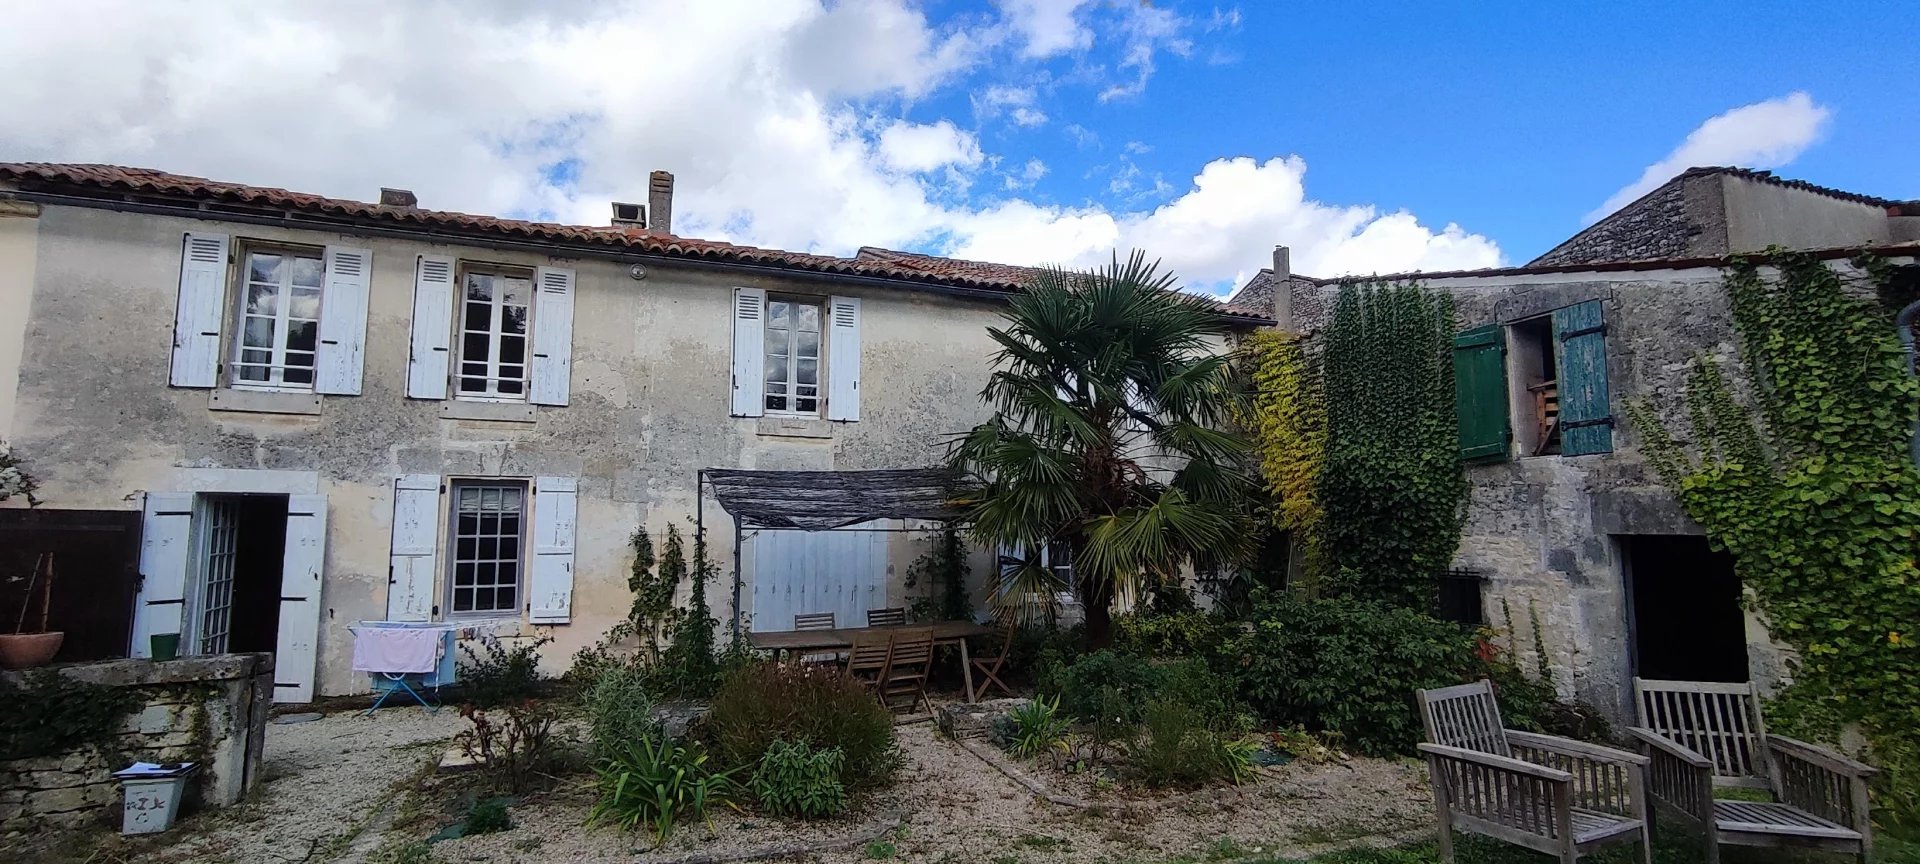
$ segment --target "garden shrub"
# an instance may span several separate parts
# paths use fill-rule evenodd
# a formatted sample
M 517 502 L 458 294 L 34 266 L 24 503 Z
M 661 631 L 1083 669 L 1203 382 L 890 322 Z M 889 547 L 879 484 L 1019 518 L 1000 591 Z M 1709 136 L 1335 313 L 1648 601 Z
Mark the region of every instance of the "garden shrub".
M 1069 716 L 1087 722 L 1116 721 L 1128 727 L 1136 726 L 1144 720 L 1146 704 L 1158 691 L 1164 679 L 1160 671 L 1147 658 L 1107 649 L 1085 655 L 1067 665 L 1056 667 L 1048 673 L 1041 687 L 1043 692 L 1056 696 L 1060 707 Z
M 460 648 L 468 660 L 458 669 L 458 680 L 462 703 L 481 709 L 492 709 L 537 695 L 543 679 L 538 666 L 538 650 L 553 641 L 552 637 L 545 636 L 529 641 L 519 641 L 510 648 L 496 636 L 484 635 L 478 641 L 480 648 L 477 652 L 469 642 L 460 642 Z
M 472 836 L 509 830 L 513 828 L 508 808 L 508 799 L 500 798 L 490 798 L 477 801 L 470 807 L 461 824 L 461 836 Z
M 1157 787 L 1192 787 L 1223 779 L 1237 783 L 1252 773 L 1252 758 L 1257 746 L 1240 740 L 1242 736 L 1210 722 L 1198 708 L 1172 699 L 1156 699 L 1147 706 L 1144 736 L 1131 752 L 1129 771 L 1147 785 Z
M 1194 611 L 1169 615 L 1127 615 L 1116 620 L 1115 650 L 1142 656 L 1166 658 L 1202 658 L 1215 668 L 1226 652 L 1246 630 L 1243 623 L 1215 614 Z
M 595 768 L 599 798 L 587 817 L 588 825 L 611 824 L 630 830 L 645 827 L 652 831 L 657 846 L 670 837 L 679 821 L 705 817 L 708 807 L 731 800 L 735 785 L 731 778 L 736 769 L 715 772 L 707 767 L 708 754 L 660 735 L 650 735 L 627 743 L 613 756 L 602 760 Z
M 845 755 L 838 777 L 848 790 L 858 791 L 882 785 L 890 779 L 899 762 L 891 716 L 864 687 L 833 672 L 804 664 L 782 664 L 760 660 L 730 673 L 716 694 L 701 731 L 712 742 L 716 756 L 725 766 L 756 766 L 776 742 L 802 743 L 815 750 L 838 749 Z
M 1306 600 L 1284 595 L 1266 596 L 1257 610 L 1253 631 L 1243 643 L 1247 658 L 1241 693 L 1258 716 L 1281 727 L 1299 725 L 1311 731 L 1335 733 L 1350 747 L 1370 756 L 1412 752 L 1422 733 L 1413 691 L 1459 683 L 1478 676 L 1481 664 L 1474 652 L 1475 636 L 1458 626 L 1410 609 L 1351 599 Z
M 462 704 L 460 714 L 470 722 L 471 727 L 455 735 L 453 740 L 467 758 L 480 766 L 495 785 L 516 793 L 525 791 L 533 785 L 536 777 L 546 772 L 558 756 L 553 739 L 553 728 L 558 716 L 553 708 L 543 703 L 528 700 L 507 704 L 490 712 L 472 704 Z
M 840 748 L 812 749 L 804 742 L 774 741 L 762 758 L 753 777 L 752 786 L 756 798 L 765 811 L 774 815 L 804 818 L 818 818 L 838 814 L 846 808 L 846 792 L 840 776 L 845 758 Z
M 610 757 L 628 743 L 659 732 L 659 726 L 654 715 L 655 703 L 648 690 L 649 683 L 646 670 L 635 663 L 619 663 L 602 668 L 597 678 L 589 684 L 583 698 L 594 755 L 601 758 Z

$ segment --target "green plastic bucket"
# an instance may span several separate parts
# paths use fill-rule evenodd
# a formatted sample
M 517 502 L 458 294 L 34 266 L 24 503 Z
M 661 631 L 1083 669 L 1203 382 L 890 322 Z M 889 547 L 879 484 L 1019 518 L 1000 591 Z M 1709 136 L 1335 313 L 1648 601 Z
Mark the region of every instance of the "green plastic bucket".
M 150 638 L 151 658 L 157 661 L 169 661 L 177 658 L 180 642 L 180 634 L 176 633 L 169 634 L 152 634 Z

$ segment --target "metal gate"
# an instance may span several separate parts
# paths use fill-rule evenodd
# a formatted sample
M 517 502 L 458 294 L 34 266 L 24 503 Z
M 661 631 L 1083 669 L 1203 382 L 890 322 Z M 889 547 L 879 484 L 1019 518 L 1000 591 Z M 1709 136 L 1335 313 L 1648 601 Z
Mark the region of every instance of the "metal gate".
M 751 535 L 752 631 L 792 631 L 794 615 L 833 612 L 837 626 L 864 626 L 866 611 L 885 606 L 888 551 L 891 533 L 871 529 L 882 523 L 871 522 L 832 531 L 760 530 Z
M 200 545 L 204 561 L 201 567 L 203 588 L 197 613 L 199 638 L 198 654 L 221 654 L 227 651 L 230 631 L 238 541 L 239 502 L 232 498 L 203 496 L 206 506 Z

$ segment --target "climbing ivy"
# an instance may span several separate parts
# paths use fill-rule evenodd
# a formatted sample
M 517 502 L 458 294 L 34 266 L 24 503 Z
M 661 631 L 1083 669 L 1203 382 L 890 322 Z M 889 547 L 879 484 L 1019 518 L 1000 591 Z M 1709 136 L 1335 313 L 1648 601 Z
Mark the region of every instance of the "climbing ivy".
M 655 570 L 656 558 L 651 537 L 642 529 L 633 533 L 630 544 L 634 551 L 628 583 L 633 599 L 626 624 L 638 636 L 649 660 L 657 660 L 663 643 L 672 630 L 678 612 L 674 599 L 682 573 L 669 573 L 665 567 Z
M 1692 440 L 1684 448 L 1646 402 L 1629 404 L 1629 415 L 1656 470 L 1715 545 L 1729 552 L 1776 638 L 1794 648 L 1790 683 L 1768 707 L 1774 726 L 1786 733 L 1836 742 L 1848 728 L 1865 734 L 1873 761 L 1883 767 L 1875 814 L 1884 829 L 1920 829 L 1920 649 L 1914 648 L 1920 618 L 1920 478 L 1907 453 L 1910 426 L 1920 409 L 1920 384 L 1909 374 L 1890 318 L 1865 289 L 1886 286 L 1890 269 L 1870 258 L 1855 262 L 1862 276 L 1843 275 L 1808 255 L 1770 250 L 1766 258 L 1735 263 L 1725 275 L 1749 401 L 1739 401 L 1718 357 L 1697 357 L 1684 399 Z
M 907 568 L 904 584 L 909 591 L 925 586 L 925 594 L 910 601 L 908 612 L 914 621 L 950 620 L 972 620 L 973 604 L 967 593 L 966 582 L 970 569 L 967 559 L 967 548 L 957 531 L 949 527 L 926 538 L 929 547 Z
M 1326 412 L 1326 453 L 1316 486 L 1329 593 L 1426 609 L 1434 577 L 1447 568 L 1459 543 L 1468 486 L 1458 454 L 1451 346 L 1454 326 L 1451 298 L 1413 284 L 1369 284 L 1342 287 L 1325 338 L 1323 375 Z
M 1242 346 L 1243 362 L 1248 371 L 1252 395 L 1235 419 L 1247 432 L 1260 463 L 1262 479 L 1275 503 L 1270 509 L 1274 526 L 1290 534 L 1303 585 L 1310 594 L 1326 572 L 1320 534 L 1322 512 L 1316 489 L 1326 457 L 1326 407 L 1318 368 L 1299 335 L 1265 330 L 1250 337 Z
M 679 613 L 672 626 L 671 641 L 664 654 L 657 673 L 663 690 L 677 695 L 701 697 L 710 695 L 717 686 L 719 673 L 714 632 L 718 624 L 712 613 L 707 597 L 707 585 L 718 576 L 718 567 L 709 560 L 704 535 L 698 532 L 694 536 L 694 555 L 690 563 L 685 556 L 683 544 L 678 529 L 670 525 L 660 567 L 661 578 L 673 580 L 668 584 L 679 585 L 683 578 L 692 580 L 687 607 Z

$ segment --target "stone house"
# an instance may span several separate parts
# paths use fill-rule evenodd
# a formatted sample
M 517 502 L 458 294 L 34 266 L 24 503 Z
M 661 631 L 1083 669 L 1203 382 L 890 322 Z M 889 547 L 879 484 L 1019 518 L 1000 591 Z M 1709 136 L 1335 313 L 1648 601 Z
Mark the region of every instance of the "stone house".
M 1372 278 L 1415 281 L 1454 295 L 1458 318 L 1455 358 L 1462 450 L 1472 488 L 1468 517 L 1454 567 L 1479 577 L 1480 620 L 1511 633 L 1511 646 L 1531 669 L 1536 631 L 1560 691 L 1623 717 L 1628 713 L 1630 677 L 1775 682 L 1787 671 L 1781 649 L 1741 603 L 1742 586 L 1728 558 L 1711 550 L 1697 525 L 1683 513 L 1640 452 L 1641 432 L 1625 421 L 1625 401 L 1648 398 L 1674 416 L 1690 362 L 1702 353 L 1734 358 L 1738 352 L 1720 274 L 1729 254 L 1760 251 L 1772 245 L 1809 250 L 1839 266 L 1864 247 L 1905 265 L 1920 257 L 1920 203 L 1878 199 L 1739 169 L 1697 168 L 1684 173 L 1524 266 L 1472 271 L 1397 274 Z M 1242 309 L 1271 309 L 1280 326 L 1311 334 L 1323 327 L 1341 281 L 1291 273 L 1285 249 L 1231 300 Z
M 1031 271 L 868 248 L 847 258 L 752 248 L 671 235 L 671 175 L 655 172 L 647 205 L 615 203 L 610 226 L 570 226 L 425 210 L 404 190 L 384 190 L 374 204 L 104 165 L 0 164 L 0 434 L 34 469 L 47 507 L 144 510 L 141 580 L 128 651 L 146 656 L 152 634 L 181 633 L 183 653 L 276 650 L 276 702 L 365 691 L 366 675 L 351 671 L 349 624 L 368 619 L 494 621 L 506 635 L 552 635 L 544 658 L 556 668 L 626 614 L 630 535 L 729 523 L 696 489 L 702 468 L 841 471 L 938 465 L 946 438 L 986 418 L 979 397 L 994 347 L 986 331 Z M 742 545 L 740 609 L 724 585 L 708 588 L 717 616 L 764 629 L 790 629 L 794 613 L 835 611 L 842 622 L 907 600 L 901 574 L 923 547 L 911 533 L 829 532 L 782 537 L 781 553 L 756 562 L 757 537 Z M 723 573 L 734 568 L 732 544 L 717 541 L 710 552 Z M 1271 323 L 1261 314 L 1222 313 L 1244 327 Z M 977 579 L 993 565 L 985 555 L 971 564 Z

